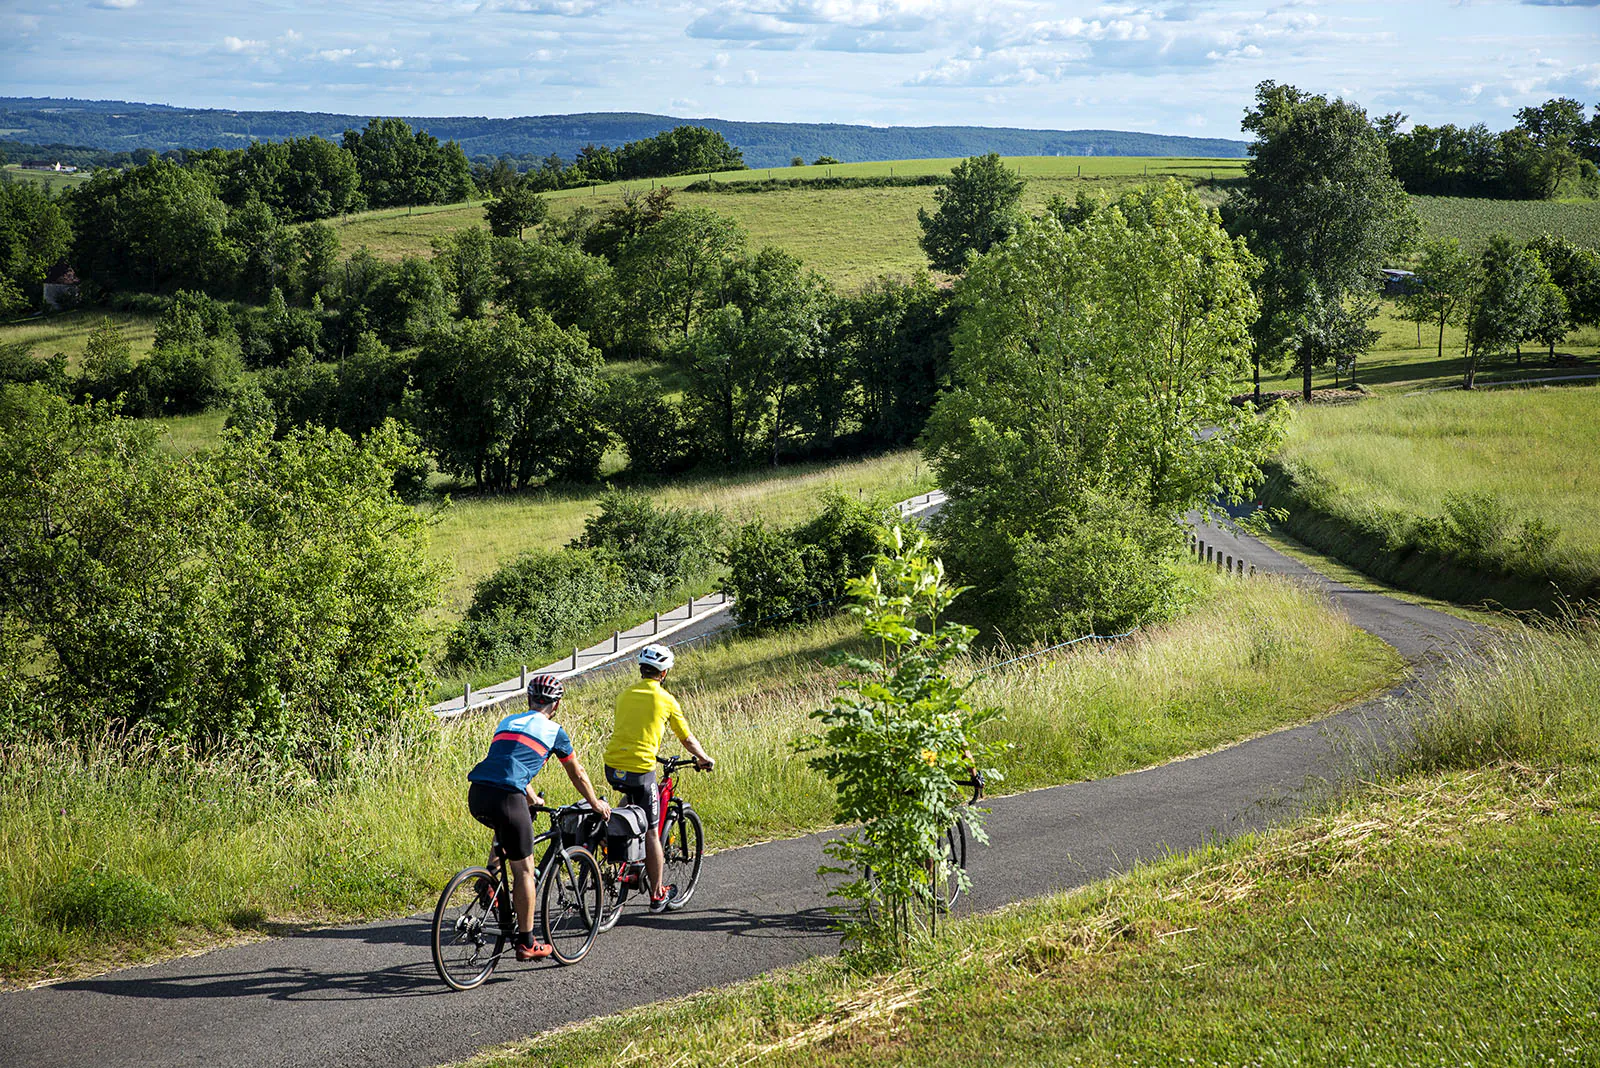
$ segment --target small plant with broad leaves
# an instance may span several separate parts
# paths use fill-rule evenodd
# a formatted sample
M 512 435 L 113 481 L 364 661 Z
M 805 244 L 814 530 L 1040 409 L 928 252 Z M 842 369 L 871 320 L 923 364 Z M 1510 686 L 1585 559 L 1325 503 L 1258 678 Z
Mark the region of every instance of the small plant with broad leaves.
M 890 534 L 888 550 L 870 573 L 847 584 L 872 652 L 843 659 L 858 676 L 844 683 L 834 705 L 811 714 L 825 729 L 798 742 L 813 768 L 827 775 L 837 787 L 836 819 L 855 828 L 827 846 L 827 853 L 841 865 L 820 869 L 851 877 L 834 892 L 855 906 L 846 911 L 847 939 L 856 948 L 900 952 L 936 926 L 940 897 L 936 890 L 952 878 L 965 882 L 965 871 L 950 870 L 942 848 L 946 829 L 961 817 L 974 840 L 986 843 L 979 812 L 961 807 L 959 786 L 979 768 L 991 783 L 1000 777 L 990 765 L 1000 747 L 978 740 L 979 727 L 999 714 L 996 709 L 975 710 L 946 670 L 953 660 L 964 655 L 977 631 L 942 619 L 962 590 L 948 583 L 941 560 L 929 557 L 923 536 L 898 526 Z

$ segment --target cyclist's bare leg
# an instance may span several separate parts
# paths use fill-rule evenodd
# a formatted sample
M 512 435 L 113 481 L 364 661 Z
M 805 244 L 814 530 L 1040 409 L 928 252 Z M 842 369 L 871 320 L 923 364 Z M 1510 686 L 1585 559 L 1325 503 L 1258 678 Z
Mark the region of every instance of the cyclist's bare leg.
M 652 895 L 658 892 L 662 883 L 664 868 L 664 851 L 656 830 L 652 828 L 646 833 L 645 853 L 646 871 Z
M 536 860 L 531 857 L 509 861 L 514 878 L 513 900 L 516 914 L 519 933 L 524 935 L 532 930 L 535 908 Z

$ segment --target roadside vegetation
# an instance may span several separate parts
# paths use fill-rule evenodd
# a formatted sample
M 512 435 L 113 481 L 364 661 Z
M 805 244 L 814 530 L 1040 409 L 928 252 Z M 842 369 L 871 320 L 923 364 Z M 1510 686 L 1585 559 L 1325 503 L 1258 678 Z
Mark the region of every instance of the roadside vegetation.
M 1267 481 L 1262 500 L 1287 509 L 1286 530 L 1303 542 L 1378 577 L 1427 593 L 1467 603 L 1498 603 L 1512 607 L 1550 607 L 1560 599 L 1593 596 L 1600 587 L 1600 528 L 1594 502 L 1600 498 L 1600 480 L 1586 460 L 1600 444 L 1595 416 L 1600 392 L 1593 384 L 1481 392 L 1454 391 L 1297 411 L 1290 423 L 1280 469 Z
M 465 812 L 463 776 L 482 753 L 484 724 L 471 721 L 439 726 L 406 742 L 381 736 L 350 756 L 352 774 L 327 782 L 280 772 L 226 751 L 200 758 L 160 741 L 85 732 L 80 743 L 36 739 L 11 743 L 0 756 L 0 903 L 0 969 L 13 981 L 72 966 L 92 947 L 95 964 L 159 953 L 186 940 L 204 942 L 281 929 L 278 925 L 400 914 L 426 904 L 450 871 L 481 859 L 485 835 Z M 999 705 L 1006 716 L 989 727 L 990 739 L 1020 743 L 1004 789 L 1018 790 L 1128 770 L 1316 716 L 1389 685 L 1401 671 L 1393 651 L 1349 625 L 1315 596 L 1277 580 L 1226 581 L 1200 568 L 1184 569 L 1196 606 L 1182 619 L 1115 645 L 1057 653 L 982 677 L 971 693 L 975 705 Z M 859 626 L 842 616 L 795 628 L 683 650 L 673 684 L 699 737 L 719 759 L 716 774 L 694 777 L 685 786 L 718 849 L 809 830 L 831 823 L 833 791 L 789 744 L 814 726 L 806 713 L 831 699 L 842 670 L 826 666 L 829 655 L 855 646 Z M 621 677 L 600 677 L 571 686 L 561 717 L 594 772 Z M 959 676 L 1009 656 L 1009 649 L 955 664 Z M 550 797 L 566 801 L 570 786 L 550 778 Z
M 645 1061 L 677 1056 L 698 1064 L 844 1065 L 926 1063 L 1224 1064 L 1583 1063 L 1600 1040 L 1592 993 L 1600 982 L 1600 941 L 1589 908 L 1600 888 L 1600 648 L 1591 629 L 1511 636 L 1480 665 L 1458 665 L 1424 698 L 1418 739 L 1379 780 L 1352 786 L 1326 810 L 1284 827 L 1135 869 L 1123 876 L 950 925 L 890 970 L 853 960 L 820 960 L 749 982 L 631 1011 L 483 1054 L 472 1065 L 611 1064 L 620 1048 Z

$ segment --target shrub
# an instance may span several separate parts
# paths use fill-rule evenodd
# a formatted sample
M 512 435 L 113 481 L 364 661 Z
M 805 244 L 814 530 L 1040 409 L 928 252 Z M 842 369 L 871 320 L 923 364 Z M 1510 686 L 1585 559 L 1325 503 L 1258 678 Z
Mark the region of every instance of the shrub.
M 13 384 L 39 383 L 53 392 L 65 392 L 68 387 L 65 356 L 59 353 L 43 359 L 34 357 L 30 343 L 0 345 L 0 385 Z
M 895 519 L 892 510 L 878 503 L 853 501 L 834 492 L 825 496 L 823 510 L 816 518 L 789 531 L 775 530 L 758 521 L 739 528 L 723 554 L 729 573 L 724 585 L 737 601 L 736 615 L 745 624 L 779 624 L 798 621 L 810 610 L 824 608 L 843 599 L 849 579 L 868 571 L 884 545 L 888 530 Z
M 491 664 L 530 658 L 576 641 L 590 630 L 620 613 L 636 597 L 619 560 L 607 550 L 567 550 L 526 552 L 478 582 L 463 620 L 452 632 L 447 643 L 446 660 L 450 665 Z
M 154 348 L 148 358 L 134 367 L 131 378 L 130 405 L 134 411 L 149 416 L 189 414 L 220 405 L 230 398 L 232 388 L 242 369 L 236 352 L 223 342 L 212 340 Z
M 599 511 L 586 520 L 583 533 L 569 545 L 573 549 L 598 549 L 610 552 L 623 568 L 627 581 L 647 597 L 652 597 L 692 579 L 709 573 L 718 561 L 718 550 L 723 525 L 720 515 L 688 508 L 659 508 L 647 494 L 608 490 L 601 498 Z
M 0 405 L 0 540 L 8 582 L 0 585 L 0 632 L 36 653 L 30 669 L 2 684 L 55 711 L 54 732 L 71 735 L 89 724 L 143 729 L 202 753 L 222 749 L 302 764 L 319 773 L 336 774 L 354 746 L 371 740 L 374 722 L 401 726 L 420 711 L 426 631 L 422 617 L 437 597 L 438 574 L 425 549 L 425 518 L 394 497 L 390 487 L 403 444 L 381 432 L 360 446 L 341 433 L 303 428 L 276 442 L 262 435 L 230 434 L 217 449 L 178 458 L 160 449 L 155 427 L 46 396 L 16 410 Z

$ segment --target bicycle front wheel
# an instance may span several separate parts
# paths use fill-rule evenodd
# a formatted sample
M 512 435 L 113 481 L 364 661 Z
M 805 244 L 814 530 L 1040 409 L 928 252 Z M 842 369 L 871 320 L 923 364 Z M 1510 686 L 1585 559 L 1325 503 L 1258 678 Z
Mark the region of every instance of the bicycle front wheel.
M 934 888 L 935 896 L 946 910 L 952 909 L 962 892 L 962 878 L 967 868 L 967 833 L 964 821 L 959 817 L 946 831 L 942 840 L 944 868 L 941 885 Z
M 449 881 L 441 894 L 433 916 L 431 931 L 432 955 L 438 974 L 454 990 L 467 990 L 481 985 L 492 974 L 510 938 L 501 925 L 499 896 L 505 889 L 485 867 L 463 869 Z
M 596 860 L 587 849 L 575 846 L 560 851 L 553 856 L 544 875 L 540 896 L 540 918 L 544 941 L 552 947 L 552 959 L 563 965 L 575 964 L 586 955 L 600 931 L 605 914 L 606 892 Z
M 687 905 L 697 886 L 703 859 L 703 830 L 699 817 L 692 809 L 686 808 L 668 820 L 662 842 L 664 854 L 664 882 L 674 887 L 674 892 L 666 907 L 675 912 Z

